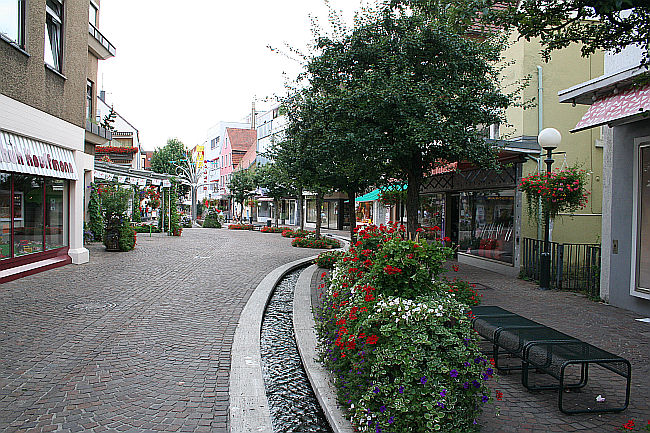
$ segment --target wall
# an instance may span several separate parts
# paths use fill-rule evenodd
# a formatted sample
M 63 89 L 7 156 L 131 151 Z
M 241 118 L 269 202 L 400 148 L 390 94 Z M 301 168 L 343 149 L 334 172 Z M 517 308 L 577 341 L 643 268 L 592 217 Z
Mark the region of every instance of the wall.
M 603 239 L 602 252 L 604 259 L 601 280 L 601 293 L 611 304 L 650 316 L 650 301 L 630 295 L 632 253 L 631 252 L 632 244 L 633 198 L 633 159 L 635 150 L 634 138 L 639 137 L 650 136 L 650 120 L 644 120 L 613 128 L 613 145 L 607 147 L 606 156 L 608 171 L 604 174 L 607 184 L 605 202 L 609 207 L 603 222 Z M 612 247 L 612 240 L 618 240 L 618 254 L 613 254 Z M 608 270 L 606 265 L 608 261 L 610 265 Z
M 26 2 L 26 37 L 25 50 L 29 56 L 0 39 L 0 93 L 78 126 L 84 127 L 84 119 L 87 57 L 88 47 L 88 0 L 65 0 L 64 33 L 63 77 L 44 66 L 45 21 L 45 0 L 31 0 Z
M 538 117 L 538 65 L 542 67 L 543 103 L 543 127 L 553 127 L 559 130 L 563 138 L 562 142 L 556 152 L 565 152 L 554 157 L 554 168 L 576 164 L 590 172 L 588 188 L 591 192 L 588 207 L 574 216 L 564 215 L 554 220 L 552 236 L 554 241 L 584 243 L 598 242 L 600 238 L 602 194 L 602 148 L 595 146 L 601 134 L 598 129 L 590 130 L 574 133 L 570 132 L 583 116 L 588 107 L 582 106 L 573 107 L 569 104 L 559 104 L 557 96 L 558 92 L 579 82 L 586 81 L 599 76 L 603 73 L 603 54 L 599 53 L 587 58 L 581 58 L 578 44 L 555 52 L 550 61 L 546 64 L 540 56 L 541 45 L 538 40 L 516 40 L 515 35 L 510 35 L 510 45 L 504 52 L 504 58 L 516 62 L 504 69 L 503 75 L 505 91 L 513 91 L 516 80 L 529 79 L 529 84 L 522 92 L 521 102 L 532 102 L 531 108 L 513 107 L 509 108 L 506 113 L 509 124 L 501 128 L 502 135 L 510 139 L 523 136 L 536 137 L 540 129 Z M 522 236 L 532 238 L 538 238 L 537 217 L 531 215 L 524 209 L 522 221 Z M 523 171 L 524 176 L 537 172 L 538 166 L 536 161 L 530 160 L 524 164 Z

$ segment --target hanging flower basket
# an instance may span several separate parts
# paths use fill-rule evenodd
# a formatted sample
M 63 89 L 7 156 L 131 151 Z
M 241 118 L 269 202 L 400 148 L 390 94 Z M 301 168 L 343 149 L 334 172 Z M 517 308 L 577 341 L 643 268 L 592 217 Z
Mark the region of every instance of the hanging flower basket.
M 588 173 L 584 170 L 573 167 L 554 171 L 549 174 L 534 174 L 521 179 L 519 186 L 520 190 L 526 194 L 529 214 L 534 215 L 538 213 L 541 198 L 542 213 L 548 212 L 550 218 L 554 218 L 560 213 L 572 213 L 587 206 L 589 192 L 586 187 Z

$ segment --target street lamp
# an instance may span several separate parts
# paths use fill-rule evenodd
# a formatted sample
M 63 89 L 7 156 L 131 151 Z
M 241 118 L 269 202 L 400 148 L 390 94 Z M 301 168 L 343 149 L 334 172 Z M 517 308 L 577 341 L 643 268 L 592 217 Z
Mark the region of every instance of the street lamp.
M 550 288 L 550 244 L 549 240 L 550 222 L 550 213 L 547 205 L 544 211 L 544 221 L 545 225 L 544 234 L 544 244 L 543 251 L 541 255 L 540 266 L 540 289 L 547 290 Z M 538 134 L 538 144 L 547 152 L 545 161 L 547 168 L 547 177 L 551 175 L 553 161 L 552 156 L 553 150 L 557 148 L 561 141 L 561 134 L 556 128 L 545 128 Z

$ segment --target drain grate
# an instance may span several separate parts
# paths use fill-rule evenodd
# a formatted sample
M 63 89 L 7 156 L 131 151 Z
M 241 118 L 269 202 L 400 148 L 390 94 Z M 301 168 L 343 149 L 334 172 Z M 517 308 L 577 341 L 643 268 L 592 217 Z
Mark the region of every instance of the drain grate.
M 115 303 L 95 302 L 85 302 L 81 303 L 74 303 L 66 305 L 66 309 L 71 311 L 92 312 L 97 312 L 109 310 L 115 307 L 116 305 Z

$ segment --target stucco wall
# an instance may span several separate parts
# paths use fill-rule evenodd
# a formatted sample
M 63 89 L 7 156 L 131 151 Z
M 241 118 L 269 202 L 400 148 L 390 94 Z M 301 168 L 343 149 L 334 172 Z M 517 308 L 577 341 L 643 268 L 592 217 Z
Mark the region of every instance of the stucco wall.
M 45 20 L 45 0 L 27 0 L 25 50 L 29 56 L 0 39 L 0 93 L 78 126 L 83 127 L 84 113 L 84 100 L 86 81 L 86 66 L 88 47 L 88 0 L 65 0 L 64 25 L 63 72 L 64 78 L 46 68 L 44 64 Z
M 605 189 L 611 196 L 604 196 L 604 203 L 610 208 L 604 213 L 603 230 L 603 272 L 601 280 L 601 291 L 608 295 L 611 304 L 641 313 L 650 316 L 650 301 L 630 295 L 632 251 L 633 194 L 633 186 L 634 166 L 633 159 L 635 150 L 634 139 L 638 137 L 650 136 L 650 119 L 613 128 L 613 145 L 607 149 L 606 161 L 611 161 L 611 171 L 605 175 L 609 187 Z M 618 241 L 618 253 L 614 254 L 612 250 L 612 244 L 614 240 Z M 607 261 L 610 266 L 607 270 Z

